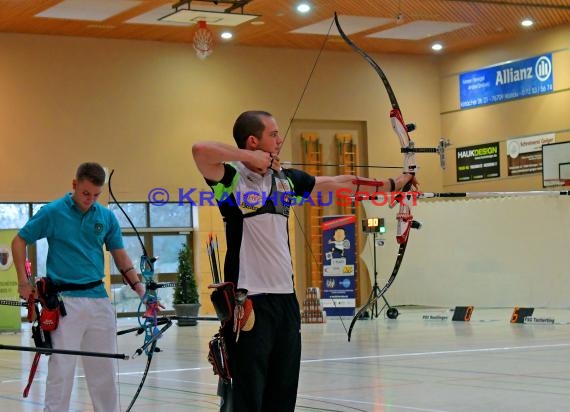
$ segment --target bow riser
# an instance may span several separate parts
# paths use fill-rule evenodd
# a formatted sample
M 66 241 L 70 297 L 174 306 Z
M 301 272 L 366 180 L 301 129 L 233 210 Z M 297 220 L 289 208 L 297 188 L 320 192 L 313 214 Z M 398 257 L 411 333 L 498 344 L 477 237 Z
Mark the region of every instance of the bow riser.
M 405 123 L 402 115 L 400 109 L 392 109 L 390 112 L 390 117 L 393 129 L 398 136 L 402 147 L 409 147 L 411 140 L 408 133 L 408 128 Z
M 413 218 L 410 207 L 408 203 L 410 199 L 407 195 L 404 197 L 400 196 L 398 200 L 400 207 L 397 217 L 397 231 L 396 238 L 399 245 L 407 242 L 412 223 Z M 399 139 L 401 147 L 405 149 L 413 148 L 414 144 L 407 131 L 411 128 L 407 126 L 399 109 L 392 109 L 390 112 L 390 119 L 392 128 Z M 404 164 L 403 171 L 406 173 L 415 174 L 417 167 L 415 153 L 414 151 L 404 152 Z M 401 190 L 406 193 L 411 188 L 411 184 L 407 183 Z
M 412 223 L 413 217 L 411 213 L 410 207 L 404 204 L 401 204 L 400 209 L 397 215 L 397 232 L 396 239 L 398 244 L 402 244 L 407 242 L 410 230 L 412 227 Z
M 414 145 L 413 141 L 410 138 L 408 132 L 409 128 L 404 121 L 401 111 L 397 109 L 393 109 L 390 113 L 390 119 L 393 130 L 398 137 L 402 148 L 405 149 L 413 149 Z M 414 174 L 417 168 L 416 161 L 415 152 L 411 151 L 404 152 L 404 173 L 409 173 Z M 402 190 L 406 192 L 409 188 Z

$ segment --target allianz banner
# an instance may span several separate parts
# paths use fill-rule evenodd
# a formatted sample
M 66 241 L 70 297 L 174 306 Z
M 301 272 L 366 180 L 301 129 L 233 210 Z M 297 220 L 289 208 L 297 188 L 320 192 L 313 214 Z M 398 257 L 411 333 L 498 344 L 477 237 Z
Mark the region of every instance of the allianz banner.
M 526 59 L 508 62 L 460 74 L 460 105 L 461 109 L 497 103 L 552 92 L 553 90 L 553 80 L 552 53 Z

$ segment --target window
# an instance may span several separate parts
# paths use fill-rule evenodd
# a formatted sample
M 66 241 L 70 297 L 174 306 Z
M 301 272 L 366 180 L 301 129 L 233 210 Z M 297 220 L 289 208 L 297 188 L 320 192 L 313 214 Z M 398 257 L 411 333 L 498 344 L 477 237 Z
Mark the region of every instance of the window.
M 157 206 L 141 202 L 120 203 L 138 231 L 149 255 L 159 257 L 155 264 L 155 280 L 159 282 L 175 282 L 178 265 L 177 258 L 178 252 L 183 244 L 192 245 L 192 231 L 194 227 L 194 217 L 196 212 L 190 204 L 186 203 L 182 205 L 175 203 Z M 116 308 L 118 316 L 130 316 L 139 310 L 140 298 L 124 284 L 119 271 L 111 258 L 111 298 Z M 0 203 L 0 229 L 19 229 L 46 203 Z M 107 205 L 116 216 L 122 229 L 125 249 L 132 260 L 136 270 L 140 273 L 140 266 L 141 246 L 134 230 L 126 217 L 115 202 Z M 32 269 L 36 276 L 45 276 L 48 247 L 46 239 L 42 239 L 28 248 L 29 258 L 32 263 Z M 156 292 L 167 311 L 172 309 L 172 300 L 173 288 L 161 288 Z M 24 307 L 23 317 L 26 311 Z
M 192 210 L 190 204 L 184 203 L 182 206 L 177 204 L 166 204 L 162 206 L 150 206 L 150 227 L 175 228 L 185 228 L 192 227 Z
M 155 280 L 159 282 L 175 282 L 178 266 L 177 255 L 183 243 L 193 246 L 191 232 L 194 227 L 194 211 L 191 204 L 168 203 L 162 206 L 155 206 L 148 203 L 121 203 L 122 207 L 134 223 L 149 256 L 157 257 L 154 267 Z M 117 309 L 117 313 L 128 316 L 139 310 L 140 300 L 129 287 L 124 285 L 119 271 L 112 262 L 111 273 L 113 300 Z M 124 215 L 116 204 L 110 204 L 110 208 L 117 216 L 123 232 L 126 251 L 133 261 L 135 267 L 140 274 L 140 257 L 142 253 L 141 246 L 134 230 Z M 173 288 L 158 288 L 157 293 L 166 310 L 173 310 L 172 303 Z
M 7 203 L 2 203 L 0 206 L 0 229 L 20 229 L 26 223 L 30 216 L 29 211 L 29 204 Z
M 121 206 L 133 223 L 135 227 L 140 228 L 147 226 L 147 220 L 146 203 L 122 203 Z M 121 228 L 132 228 L 127 218 L 124 213 L 122 213 L 119 207 L 116 203 L 113 203 L 108 206 L 108 208 L 113 211 L 119 222 Z
M 30 260 L 35 263 L 34 267 L 36 268 L 35 272 L 36 276 L 43 277 L 47 275 L 46 265 L 48 249 L 48 244 L 46 239 L 41 239 L 36 242 L 34 247 L 32 249 L 35 253 L 34 259 L 30 255 Z M 32 209 L 32 216 L 43 207 L 47 203 L 36 203 L 31 205 Z M 29 254 L 32 255 L 33 253 L 29 251 Z
M 0 229 L 21 229 L 25 224 L 45 203 L 0 203 Z M 33 271 L 39 276 L 45 276 L 46 272 L 45 267 L 47 256 L 47 241 L 42 239 L 28 249 L 29 258 L 32 263 Z
M 187 235 L 180 235 L 170 234 L 168 235 L 157 235 L 153 236 L 153 248 L 155 255 L 159 257 L 155 265 L 155 269 L 157 273 L 177 273 L 178 269 L 178 251 L 181 249 L 182 245 L 188 243 Z

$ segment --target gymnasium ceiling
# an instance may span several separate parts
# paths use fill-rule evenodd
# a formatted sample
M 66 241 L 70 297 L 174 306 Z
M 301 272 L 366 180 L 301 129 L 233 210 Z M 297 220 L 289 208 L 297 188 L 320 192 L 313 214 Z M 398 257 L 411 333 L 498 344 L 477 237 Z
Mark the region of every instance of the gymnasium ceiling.
M 217 1 L 181 0 L 0 0 L 0 32 L 171 42 L 191 42 L 197 28 L 195 12 L 184 23 L 165 21 L 164 17 L 176 11 L 197 10 L 216 11 L 216 14 L 204 13 L 217 42 L 227 42 L 216 37 L 224 30 L 231 30 L 233 37 L 228 43 L 244 46 L 319 49 L 327 38 L 325 47 L 329 50 L 348 50 L 334 28 L 326 39 L 335 10 L 339 14 L 342 27 L 356 43 L 368 52 L 424 54 L 434 53 L 429 46 L 438 41 L 445 47 L 440 53 L 459 52 L 523 36 L 530 32 L 542 30 L 570 23 L 570 0 L 478 0 L 472 1 L 450 0 L 304 0 L 313 7 L 309 13 L 299 14 L 294 7 L 302 0 L 221 0 Z M 525 17 L 534 20 L 534 26 L 524 28 L 519 24 Z

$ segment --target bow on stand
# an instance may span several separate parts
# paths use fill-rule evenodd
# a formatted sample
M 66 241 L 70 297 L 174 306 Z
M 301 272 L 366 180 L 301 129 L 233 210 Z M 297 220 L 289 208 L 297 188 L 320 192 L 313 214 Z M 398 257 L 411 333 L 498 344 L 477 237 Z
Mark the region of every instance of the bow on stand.
M 371 65 L 382 81 L 387 92 L 392 108 L 390 112 L 390 120 L 394 131 L 399 139 L 404 159 L 403 172 L 408 174 L 415 175 L 417 168 L 415 153 L 439 153 L 441 166 L 445 167 L 444 151 L 450 142 L 441 139 L 438 148 L 416 148 L 409 135 L 415 128 L 415 124 L 405 124 L 398 102 L 391 86 L 385 74 L 379 65 L 364 51 L 353 42 L 344 32 L 335 13 L 334 18 L 334 23 L 342 39 Z M 402 189 L 400 194 L 393 199 L 399 204 L 399 210 L 397 214 L 397 232 L 396 237 L 399 247 L 396 260 L 391 274 L 386 283 L 377 294 L 372 295 L 365 305 L 354 315 L 348 330 L 348 340 L 350 341 L 353 328 L 357 320 L 361 318 L 364 312 L 382 298 L 396 278 L 406 250 L 410 229 L 419 229 L 422 224 L 413 219 L 411 211 L 412 195 L 408 194 L 412 186 L 411 180 Z M 356 179 L 353 183 L 357 185 L 370 185 L 370 182 Z
M 118 335 L 134 332 L 138 334 L 144 333 L 144 342 L 142 346 L 138 348 L 132 356 L 133 358 L 139 356 L 144 352 L 147 357 L 147 361 L 143 375 L 134 396 L 129 405 L 126 411 L 129 412 L 133 406 L 141 391 L 147 376 L 154 353 L 161 351 L 157 346 L 157 342 L 162 336 L 165 331 L 172 326 L 172 319 L 175 317 L 164 317 L 158 318 L 159 306 L 159 299 L 157 293 L 157 289 L 165 287 L 174 287 L 176 283 L 170 282 L 157 283 L 155 279 L 154 264 L 157 259 L 156 257 L 150 257 L 139 233 L 136 227 L 126 212 L 118 202 L 112 191 L 111 182 L 114 171 L 113 169 L 110 174 L 108 183 L 110 196 L 124 215 L 134 231 L 140 244 L 142 250 L 142 254 L 140 260 L 140 271 L 145 283 L 145 293 L 141 299 L 138 310 L 138 316 L 139 327 L 132 328 L 117 332 Z M 146 306 L 146 311 L 142 311 L 143 305 Z

